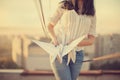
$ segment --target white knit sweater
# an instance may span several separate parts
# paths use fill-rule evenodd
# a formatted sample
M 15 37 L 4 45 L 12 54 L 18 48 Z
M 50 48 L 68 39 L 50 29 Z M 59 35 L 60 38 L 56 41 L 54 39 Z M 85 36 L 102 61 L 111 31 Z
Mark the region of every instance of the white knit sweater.
M 96 16 L 80 15 L 77 14 L 75 10 L 67 10 L 63 9 L 59 6 L 53 15 L 50 19 L 50 23 L 55 26 L 54 30 L 59 43 L 65 44 L 65 45 L 78 38 L 84 35 L 89 35 L 87 34 L 91 35 L 96 36 Z M 74 63 L 76 59 L 76 55 L 75 51 L 78 51 L 83 49 L 83 47 L 77 47 L 77 45 L 73 52 L 69 54 L 68 55 L 68 59 L 72 59 L 73 61 Z M 68 64 L 69 62 L 71 60 L 68 60 Z

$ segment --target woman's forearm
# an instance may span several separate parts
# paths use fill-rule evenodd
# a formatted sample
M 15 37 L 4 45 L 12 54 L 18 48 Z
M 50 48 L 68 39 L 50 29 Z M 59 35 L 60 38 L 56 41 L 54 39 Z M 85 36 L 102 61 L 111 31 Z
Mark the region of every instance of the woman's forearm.
M 89 35 L 88 39 L 85 39 L 81 41 L 78 45 L 79 47 L 92 45 L 95 41 L 95 37 L 90 35 Z
M 56 36 L 54 30 L 54 26 L 52 24 L 48 24 L 48 28 L 49 34 L 52 40 L 56 39 Z
M 93 41 L 92 43 L 90 40 L 82 40 L 78 45 L 79 47 L 92 45 Z
M 56 46 L 59 45 L 58 40 L 57 42 L 57 38 L 54 31 L 54 26 L 51 24 L 49 24 L 48 27 L 49 34 L 52 40 L 51 42 Z

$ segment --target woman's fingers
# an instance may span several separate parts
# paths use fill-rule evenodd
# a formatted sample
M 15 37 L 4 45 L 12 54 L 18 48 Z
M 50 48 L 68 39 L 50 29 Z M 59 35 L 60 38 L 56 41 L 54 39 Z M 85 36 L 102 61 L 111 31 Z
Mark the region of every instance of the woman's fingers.
M 56 45 L 55 46 L 55 47 L 59 45 L 58 41 L 56 40 L 52 40 L 52 44 Z
M 57 59 L 60 64 L 61 62 L 61 60 L 59 56 L 57 54 Z

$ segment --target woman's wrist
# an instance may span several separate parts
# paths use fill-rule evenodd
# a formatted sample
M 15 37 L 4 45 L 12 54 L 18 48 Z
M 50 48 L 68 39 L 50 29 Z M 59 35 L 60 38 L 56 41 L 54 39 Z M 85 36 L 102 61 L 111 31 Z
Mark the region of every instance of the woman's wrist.
M 92 35 L 88 35 L 88 38 L 85 39 L 81 41 L 78 45 L 79 47 L 88 46 L 92 45 L 94 43 L 95 39 L 96 38 Z
M 83 40 L 76 46 L 80 47 L 92 45 L 92 43 L 90 39 L 86 39 L 84 40 Z
M 53 39 L 52 37 L 52 42 L 55 46 L 59 45 L 58 41 L 56 37 L 54 37 Z

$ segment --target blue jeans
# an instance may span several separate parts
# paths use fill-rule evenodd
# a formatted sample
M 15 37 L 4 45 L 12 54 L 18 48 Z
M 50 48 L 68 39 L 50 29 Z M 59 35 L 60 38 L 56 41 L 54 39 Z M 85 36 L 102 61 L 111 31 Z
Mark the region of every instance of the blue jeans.
M 72 59 L 69 64 L 70 65 L 67 65 L 68 55 L 65 55 L 63 58 L 63 59 L 62 63 L 59 63 L 59 61 L 57 59 L 52 63 L 51 64 L 52 69 L 54 73 L 56 80 L 76 80 L 79 75 L 82 64 L 83 58 L 83 51 L 82 50 L 80 51 L 76 51 L 76 62 L 74 63 L 73 64 Z

